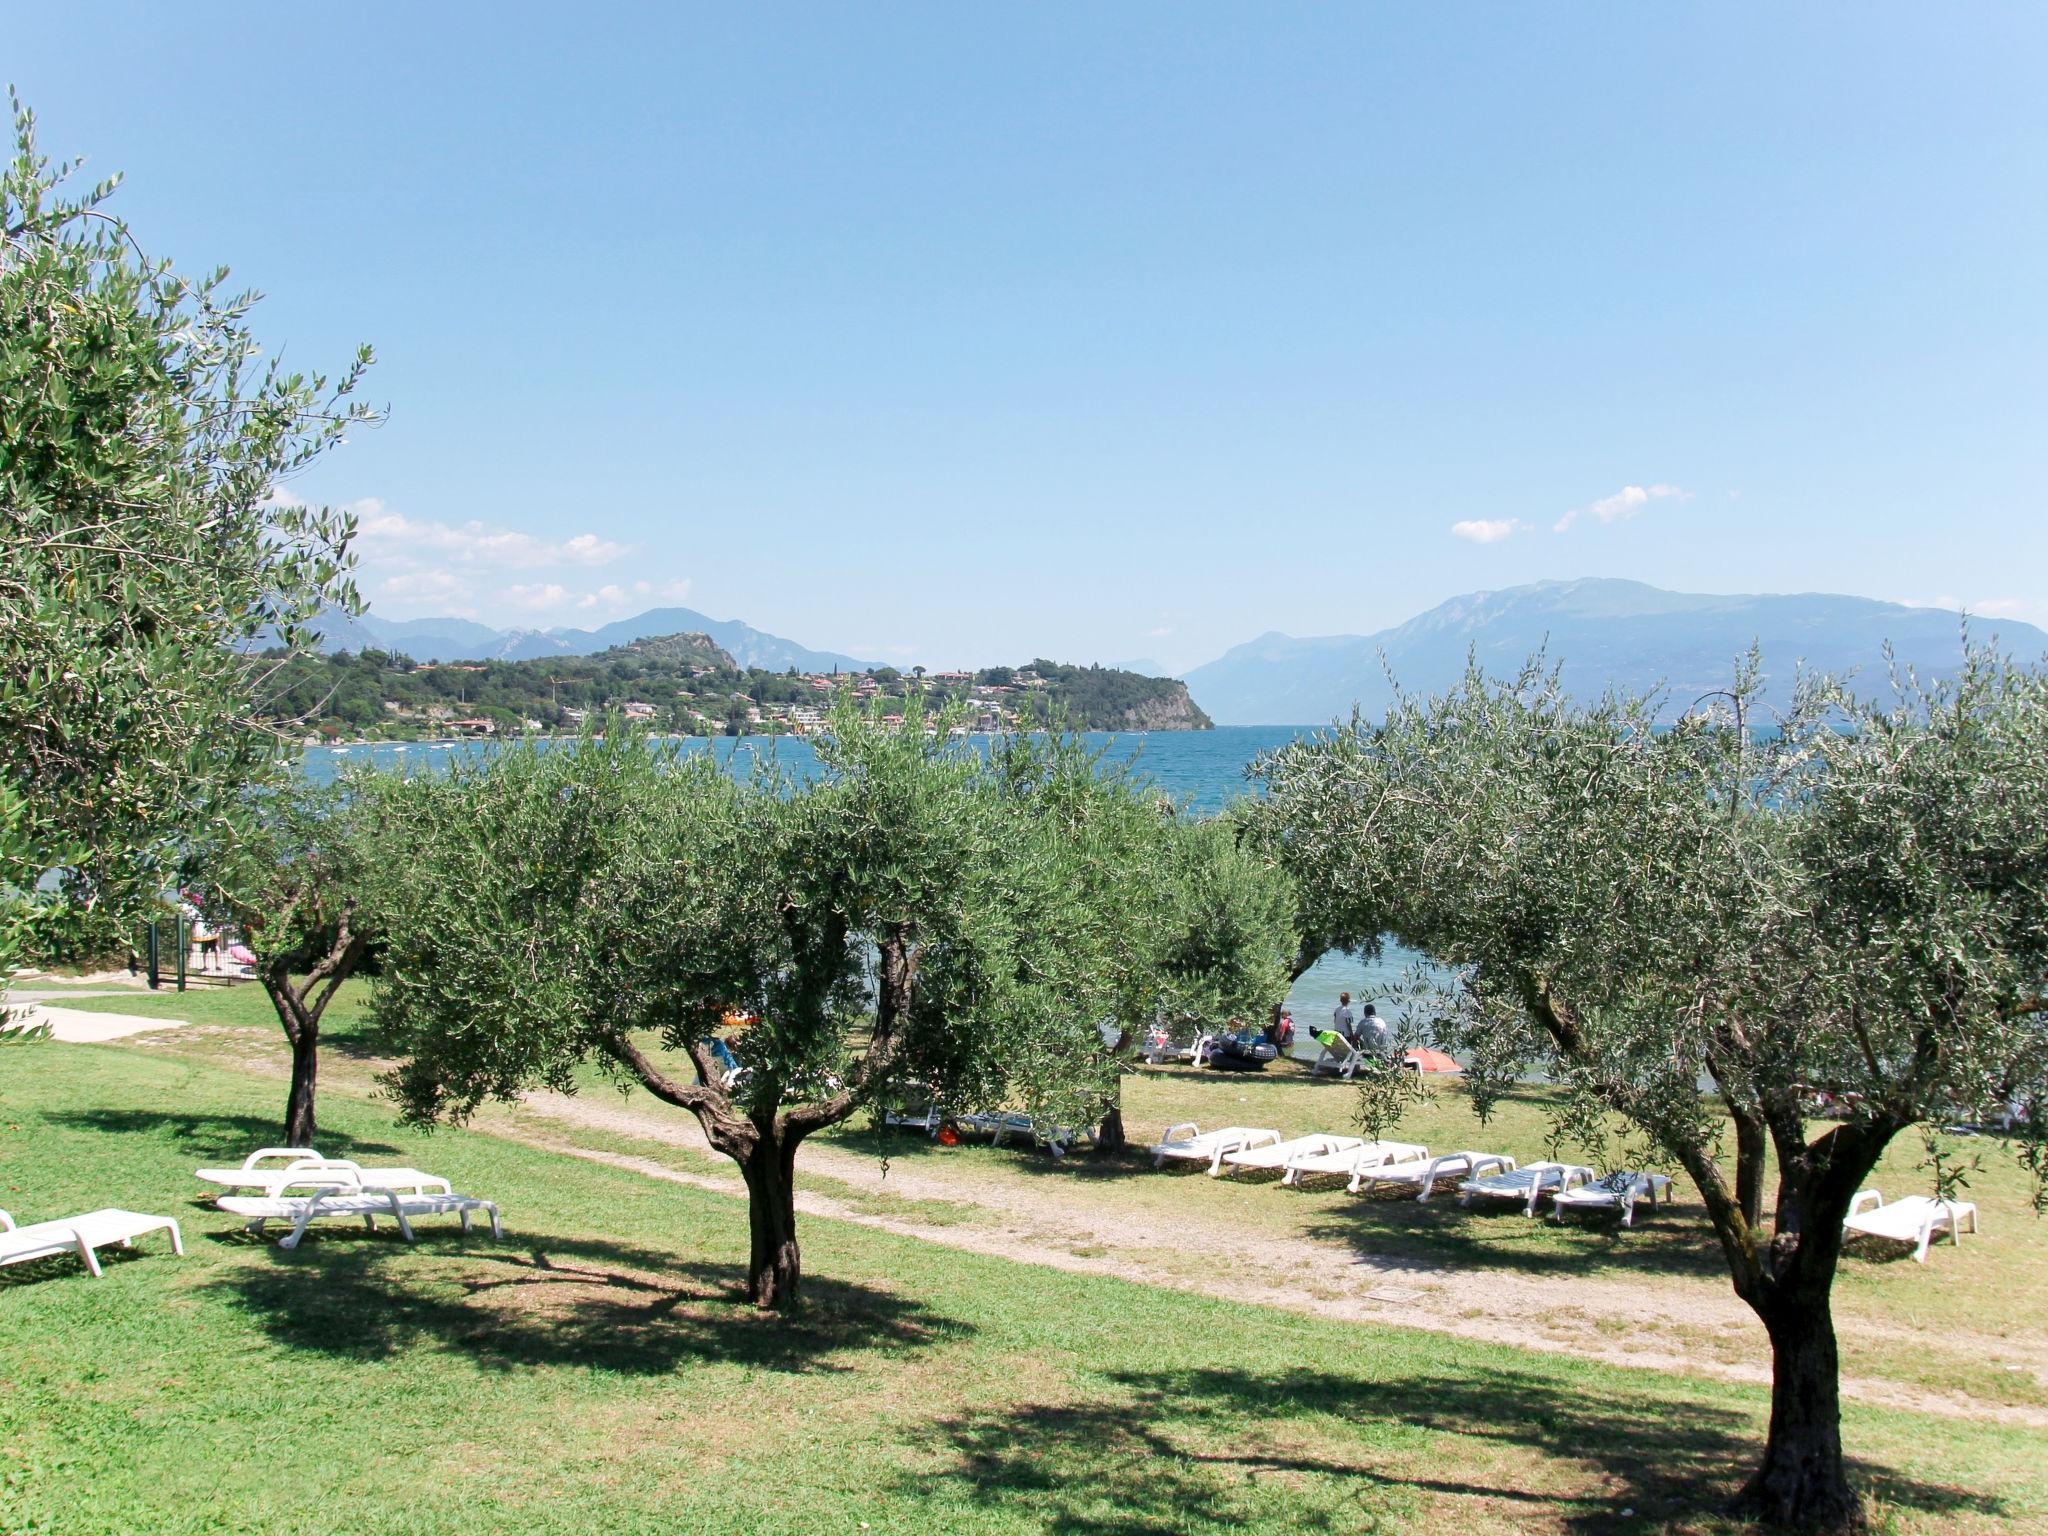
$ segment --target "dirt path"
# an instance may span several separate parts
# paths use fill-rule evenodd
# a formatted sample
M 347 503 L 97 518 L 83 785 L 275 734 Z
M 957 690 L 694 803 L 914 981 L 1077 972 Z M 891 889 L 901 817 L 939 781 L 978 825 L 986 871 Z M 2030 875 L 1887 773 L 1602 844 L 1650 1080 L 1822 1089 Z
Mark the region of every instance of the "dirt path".
M 802 1149 L 797 1205 L 805 1215 L 846 1221 L 932 1244 L 1064 1270 L 1214 1295 L 1220 1274 L 1237 1300 L 1340 1319 L 1421 1328 L 1456 1337 L 1562 1353 L 1609 1363 L 1767 1385 L 1771 1374 L 1761 1335 L 1751 1315 L 1724 1286 L 1666 1279 L 1581 1275 L 1567 1281 L 1392 1255 L 1362 1254 L 1346 1243 L 1246 1229 L 1189 1202 L 1164 1213 L 1107 1208 L 1070 1180 L 995 1180 L 976 1162 L 906 1157 L 889 1162 L 813 1140 Z M 670 1182 L 743 1197 L 745 1187 L 686 1114 L 638 1111 L 599 1099 L 537 1092 L 512 1111 L 486 1111 L 477 1129 Z M 1845 1374 L 1842 1391 L 1860 1402 L 2048 1430 L 2048 1410 Z M 283 1076 L 288 1063 L 278 1043 L 233 1026 L 188 1026 L 176 1035 L 249 1038 L 233 1065 L 261 1076 Z M 649 1158 L 588 1147 L 573 1138 L 579 1128 L 684 1150 L 705 1159 L 703 1171 L 683 1171 Z M 1911 1351 L 1922 1335 L 1903 1326 L 1837 1316 L 1837 1333 Z M 389 1061 L 358 1057 L 334 1064 L 329 1088 L 361 1092 Z M 2048 1343 L 1998 1339 L 1997 1353 L 2048 1381 Z M 136 1035 L 124 1045 L 172 1044 L 172 1038 Z
M 800 1152 L 801 1176 L 833 1180 L 853 1191 L 858 1204 L 799 1184 L 798 1209 L 946 1246 L 1079 1273 L 1099 1274 L 1213 1294 L 1217 1275 L 1227 1275 L 1231 1296 L 1246 1303 L 1282 1307 L 1334 1318 L 1418 1327 L 1460 1337 L 1667 1371 L 1688 1371 L 1749 1383 L 1769 1383 L 1769 1369 L 1752 1316 L 1732 1294 L 1708 1287 L 1589 1276 L 1571 1281 L 1567 1293 L 1558 1280 L 1436 1264 L 1409 1257 L 1379 1259 L 1309 1237 L 1252 1233 L 1196 1210 L 1177 1210 L 1170 1216 L 1089 1209 L 1063 1181 L 1023 1185 L 977 1177 L 973 1164 L 892 1161 L 885 1175 L 872 1157 L 813 1142 Z M 518 1121 L 495 1129 L 570 1154 L 697 1187 L 738 1195 L 745 1191 L 737 1175 L 680 1172 L 651 1159 L 591 1149 L 540 1131 L 535 1121 L 587 1128 L 713 1155 L 693 1121 L 547 1093 L 528 1095 Z M 1895 1383 L 1844 1377 L 1845 1394 L 1873 1404 L 2048 1429 L 2048 1411 L 1921 1390 Z M 975 1208 L 972 1220 L 935 1222 L 916 1219 L 920 1200 Z M 1708 1333 L 1711 1353 L 1675 1336 L 1676 1311 L 1693 1338 Z M 1640 1326 L 1613 1329 L 1615 1318 L 1640 1319 Z M 903 1202 L 903 1214 L 888 1213 L 884 1202 Z

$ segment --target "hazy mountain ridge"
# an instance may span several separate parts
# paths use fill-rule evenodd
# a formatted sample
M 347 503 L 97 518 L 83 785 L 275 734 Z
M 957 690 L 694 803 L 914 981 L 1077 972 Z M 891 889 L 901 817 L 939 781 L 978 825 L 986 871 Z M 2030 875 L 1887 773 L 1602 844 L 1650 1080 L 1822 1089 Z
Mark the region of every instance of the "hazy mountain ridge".
M 1668 592 L 1639 582 L 1589 578 L 1460 595 L 1400 625 L 1373 635 L 1296 638 L 1272 631 L 1184 674 L 1196 702 L 1222 725 L 1314 724 L 1348 716 L 1355 702 L 1369 715 L 1381 714 L 1394 697 L 1388 671 L 1410 693 L 1438 693 L 1456 682 L 1472 652 L 1490 672 L 1511 674 L 1539 647 L 1560 667 L 1564 684 L 1575 696 L 1595 697 L 1611 685 L 1629 693 L 1664 687 L 1674 712 L 1727 682 L 1754 642 L 1761 649 L 1769 702 L 1783 705 L 1799 669 L 1854 673 L 1868 692 L 1884 685 L 1884 644 L 1925 676 L 1941 676 L 1960 662 L 1962 620 L 1956 613 L 1833 594 L 1712 595 Z M 2048 632 L 2016 620 L 1977 620 L 1971 632 L 2028 658 L 2048 653 Z
M 720 621 L 688 608 L 662 608 L 589 630 L 569 628 L 500 630 L 455 617 L 389 621 L 369 612 L 355 618 L 332 610 L 317 622 L 326 652 L 378 649 L 400 652 L 420 662 L 526 660 L 555 656 L 585 656 L 650 637 L 686 633 L 706 635 L 743 667 L 805 671 L 856 670 L 871 664 L 840 653 L 814 650 L 736 620 Z

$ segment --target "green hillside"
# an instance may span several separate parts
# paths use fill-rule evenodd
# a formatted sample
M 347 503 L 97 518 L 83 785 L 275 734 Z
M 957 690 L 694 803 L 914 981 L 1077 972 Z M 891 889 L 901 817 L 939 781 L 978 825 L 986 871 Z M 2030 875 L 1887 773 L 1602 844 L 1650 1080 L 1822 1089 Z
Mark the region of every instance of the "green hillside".
M 330 740 L 408 740 L 464 735 L 511 735 L 574 730 L 592 715 L 615 709 L 660 731 L 700 735 L 769 733 L 813 730 L 839 697 L 909 715 L 916 697 L 930 710 L 957 705 L 973 729 L 997 730 L 1059 717 L 1075 728 L 1093 730 L 1204 729 L 1210 724 L 1179 682 L 1109 668 L 1067 666 L 1040 659 L 1029 667 L 923 674 L 893 670 L 802 673 L 743 667 L 702 632 L 647 637 L 588 656 L 432 664 L 380 649 L 284 659 L 271 680 L 264 714 L 281 726 Z

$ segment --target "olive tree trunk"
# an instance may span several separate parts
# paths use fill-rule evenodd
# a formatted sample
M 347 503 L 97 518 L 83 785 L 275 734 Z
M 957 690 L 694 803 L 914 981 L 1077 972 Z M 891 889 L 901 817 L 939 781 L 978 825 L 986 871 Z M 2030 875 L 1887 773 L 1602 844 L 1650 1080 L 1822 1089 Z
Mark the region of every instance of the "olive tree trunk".
M 1829 1300 L 1824 1290 L 1817 1295 L 1792 1295 L 1758 1308 L 1771 1341 L 1773 1361 L 1772 1407 L 1768 1439 L 1759 1465 L 1738 1496 L 1737 1511 L 1773 1526 L 1802 1531 L 1852 1531 L 1864 1528 L 1863 1504 L 1850 1485 L 1844 1460 L 1840 1426 L 1839 1359 Z
M 1104 1154 L 1114 1155 L 1122 1152 L 1128 1144 L 1120 1102 L 1110 1104 L 1096 1130 L 1095 1139 L 1097 1150 Z
M 327 935 L 324 953 L 303 948 L 268 957 L 261 966 L 261 980 L 282 1025 L 291 1049 L 291 1073 L 284 1123 L 284 1145 L 310 1148 L 317 1133 L 316 1098 L 321 1018 L 341 985 L 359 968 L 368 950 L 365 936 L 352 928 L 350 911 L 346 909 L 336 929 Z M 303 981 L 293 982 L 295 966 L 311 961 Z
M 801 1278 L 801 1259 L 795 1224 L 793 1173 L 797 1139 L 777 1132 L 772 1120 L 761 1132 L 752 1150 L 739 1162 L 749 1195 L 750 1252 L 747 1286 L 753 1305 L 764 1310 L 785 1310 L 798 1300 Z
M 291 1041 L 291 1074 L 284 1125 L 284 1144 L 290 1147 L 311 1148 L 317 1133 L 315 1106 L 318 1064 L 318 1024 L 312 1023 L 302 1028 L 298 1036 Z

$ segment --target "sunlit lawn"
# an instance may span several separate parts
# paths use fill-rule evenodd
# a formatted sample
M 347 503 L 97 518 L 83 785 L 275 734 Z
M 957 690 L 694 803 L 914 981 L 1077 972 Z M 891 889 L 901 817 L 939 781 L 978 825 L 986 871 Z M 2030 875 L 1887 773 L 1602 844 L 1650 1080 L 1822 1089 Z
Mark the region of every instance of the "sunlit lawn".
M 1246 1232 L 1353 1247 L 1386 1261 L 1474 1267 L 1555 1279 L 1565 1295 L 1576 1276 L 1624 1278 L 1666 1288 L 1660 1315 L 1671 1335 L 1710 1360 L 1729 1345 L 1686 1321 L 1684 1296 L 1698 1286 L 1726 1294 L 1725 1269 L 1695 1195 L 1681 1178 L 1674 1211 L 1644 1216 L 1632 1231 L 1604 1223 L 1531 1221 L 1507 1210 L 1463 1212 L 1453 1199 L 1358 1201 L 1332 1186 L 1300 1191 L 1277 1188 L 1272 1177 L 1212 1181 L 1193 1172 L 1152 1173 L 1141 1154 L 1106 1163 L 1082 1156 L 1056 1165 L 1040 1154 L 973 1146 L 945 1149 L 914 1135 L 877 1136 L 864 1119 L 826 1134 L 822 1141 L 915 1167 L 937 1160 L 972 1171 L 976 1188 L 1071 1185 L 1076 1203 L 1112 1222 L 1119 1213 L 1141 1213 L 1168 1223 L 1189 1212 L 1213 1215 Z M 1968 1194 L 1981 1206 L 1984 1237 L 1939 1247 L 1924 1267 L 1879 1244 L 1857 1248 L 1845 1259 L 1835 1292 L 1848 1372 L 1991 1403 L 2043 1406 L 2048 1393 L 2037 1373 L 2000 1353 L 2048 1334 L 2048 1223 L 2033 1213 L 2028 1180 L 1999 1142 L 1980 1138 L 1955 1144 L 1983 1157 Z M 1150 1067 L 1124 1080 L 1123 1101 L 1133 1143 L 1150 1142 L 1174 1121 L 1271 1126 L 1286 1134 L 1352 1131 L 1356 1090 L 1284 1062 L 1255 1075 Z M 282 1070 L 284 1041 L 259 987 L 77 1001 L 74 1006 L 191 1019 L 211 1027 L 153 1038 L 148 1049 L 247 1066 L 254 1057 Z M 1442 1080 L 1394 1134 L 1440 1152 L 1468 1148 L 1579 1160 L 1583 1152 L 1550 1145 L 1548 1092 L 1533 1087 L 1516 1093 L 1481 1126 L 1460 1084 Z M 375 1045 L 363 1012 L 368 985 L 351 982 L 329 1012 L 323 1081 L 333 1090 L 367 1092 Z M 911 1211 L 882 1186 L 864 1190 L 810 1175 L 805 1183 L 852 1205 L 942 1224 L 972 1219 L 973 1210 L 926 1200 Z M 656 1158 L 689 1172 L 727 1173 L 725 1161 L 591 1130 L 550 1124 L 549 1136 Z M 1920 1140 L 1911 1135 L 1896 1141 L 1870 1182 L 1892 1196 L 1928 1188 Z M 624 1093 L 592 1068 L 583 1091 L 595 1102 L 631 1108 L 665 1123 L 684 1118 L 635 1087 Z
M 115 1258 L 99 1283 L 62 1258 L 0 1271 L 0 1529 L 45 1532 L 835 1531 L 1162 1532 L 1669 1528 L 1680 1509 L 1725 1493 L 1759 1433 L 1760 1393 L 1389 1329 L 1348 1326 L 947 1251 L 830 1221 L 808 1224 L 811 1305 L 796 1323 L 756 1317 L 732 1298 L 745 1229 L 737 1201 L 464 1131 L 422 1138 L 392 1129 L 387 1108 L 331 1095 L 324 1138 L 338 1151 L 422 1163 L 502 1202 L 510 1230 L 502 1248 L 439 1223 L 414 1247 L 337 1226 L 288 1255 L 195 1202 L 190 1170 L 273 1137 L 273 1086 L 206 1061 L 121 1048 L 45 1044 L 0 1056 L 0 1190 L 23 1220 L 110 1204 L 179 1215 L 191 1254 Z M 1982 1425 L 1852 1409 L 1851 1434 L 1898 1529 L 2011 1529 L 2046 1518 L 2034 1436 Z

